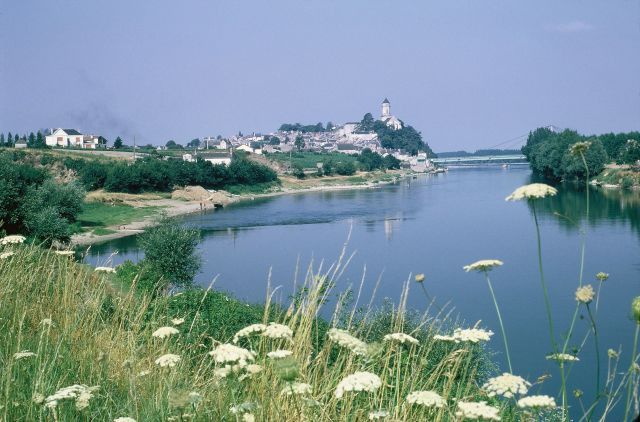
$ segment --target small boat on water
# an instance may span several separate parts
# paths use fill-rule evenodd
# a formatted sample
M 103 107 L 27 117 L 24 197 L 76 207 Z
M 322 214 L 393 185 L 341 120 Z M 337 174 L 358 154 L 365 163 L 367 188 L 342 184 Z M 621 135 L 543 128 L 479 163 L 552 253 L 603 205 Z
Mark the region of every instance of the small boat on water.
M 508 163 L 503 163 L 501 167 L 504 169 L 508 169 L 510 167 Z

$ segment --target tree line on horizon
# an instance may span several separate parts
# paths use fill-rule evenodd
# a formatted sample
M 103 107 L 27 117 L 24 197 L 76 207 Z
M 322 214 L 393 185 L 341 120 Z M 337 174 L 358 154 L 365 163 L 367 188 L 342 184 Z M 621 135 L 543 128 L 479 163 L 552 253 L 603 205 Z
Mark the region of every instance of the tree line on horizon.
M 619 164 L 635 164 L 640 158 L 640 132 L 610 133 L 599 135 L 581 135 L 576 131 L 567 129 L 561 132 L 556 132 L 546 127 L 542 127 L 530 132 L 522 152 L 526 157 L 534 171 L 547 179 L 555 181 L 577 179 L 584 179 L 587 175 L 582 158 L 570 153 L 569 147 L 578 142 L 590 142 L 589 147 L 584 155 L 587 165 L 589 176 L 594 176 L 600 173 L 608 162 L 615 162 Z

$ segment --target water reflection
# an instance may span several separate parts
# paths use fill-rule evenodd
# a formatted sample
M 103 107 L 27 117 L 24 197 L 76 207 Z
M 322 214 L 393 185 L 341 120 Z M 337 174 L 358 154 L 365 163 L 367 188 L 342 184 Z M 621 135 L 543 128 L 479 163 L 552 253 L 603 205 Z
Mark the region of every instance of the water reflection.
M 589 187 L 589 226 L 594 227 L 601 224 L 614 224 L 629 225 L 636 234 L 640 236 L 640 196 L 637 192 L 619 189 L 608 189 L 597 187 Z M 558 186 L 558 195 L 535 202 L 536 210 L 543 216 L 556 219 L 560 227 L 568 231 L 577 231 L 586 219 L 586 210 L 587 202 L 585 186 L 571 183 L 566 183 Z

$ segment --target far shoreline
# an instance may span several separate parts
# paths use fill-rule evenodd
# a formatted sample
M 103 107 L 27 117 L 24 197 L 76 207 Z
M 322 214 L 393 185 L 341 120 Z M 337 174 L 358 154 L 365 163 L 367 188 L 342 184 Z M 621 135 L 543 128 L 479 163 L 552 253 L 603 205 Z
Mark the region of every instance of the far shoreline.
M 300 188 L 285 187 L 278 191 L 254 194 L 249 193 L 237 195 L 220 190 L 215 192 L 225 195 L 227 199 L 224 207 L 260 198 L 264 198 L 301 193 L 336 191 L 345 190 L 354 190 L 375 188 L 396 183 L 404 179 L 422 174 L 426 175 L 430 173 L 416 173 L 412 171 L 397 171 L 384 173 L 393 176 L 390 180 L 380 180 L 375 178 L 365 183 L 339 183 L 334 185 L 322 184 L 313 184 L 309 186 Z M 78 233 L 72 237 L 71 242 L 72 247 L 85 246 L 102 243 L 143 233 L 146 229 L 157 225 L 157 213 L 156 215 L 122 225 L 121 227 L 108 227 L 115 232 L 99 235 L 89 232 Z M 155 205 L 155 202 L 161 202 L 165 208 L 164 212 L 169 217 L 175 217 L 212 211 L 216 208 L 209 202 L 205 208 L 201 207 L 201 201 L 183 201 L 174 199 L 159 201 L 147 201 L 149 206 Z

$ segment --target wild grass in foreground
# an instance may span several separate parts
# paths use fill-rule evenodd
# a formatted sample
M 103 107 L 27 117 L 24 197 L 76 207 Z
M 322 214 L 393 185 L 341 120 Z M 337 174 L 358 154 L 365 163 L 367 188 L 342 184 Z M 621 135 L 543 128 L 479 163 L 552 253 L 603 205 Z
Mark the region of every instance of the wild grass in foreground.
M 451 332 L 452 324 L 445 315 L 415 317 L 405 311 L 406 288 L 399 306 L 358 312 L 344 308 L 344 301 L 339 301 L 331 328 L 316 318 L 329 293 L 332 279 L 339 271 L 338 266 L 322 274 L 308 270 L 304 292 L 285 313 L 273 312 L 267 297 L 263 320 L 218 337 L 194 329 L 202 326 L 201 315 L 208 315 L 196 302 L 188 317 L 172 304 L 180 295 L 152 299 L 135 294 L 133 288 L 126 294 L 114 289 L 109 281 L 113 276 L 109 267 L 94 270 L 73 262 L 69 254 L 59 254 L 31 245 L 8 245 L 0 262 L 0 374 L 1 378 L 0 418 L 4 420 L 116 420 L 124 417 L 139 420 L 292 420 L 454 420 L 476 415 L 491 419 L 514 419 L 516 402 L 499 400 L 480 388 L 488 367 L 482 343 L 490 338 L 490 332 L 478 328 L 458 329 L 448 339 L 438 340 L 438 335 Z M 200 305 L 210 292 L 202 290 Z

